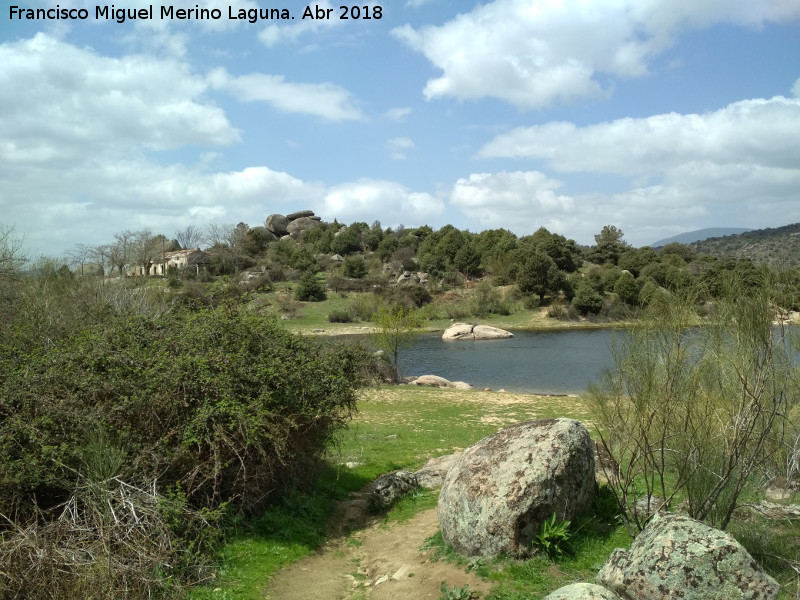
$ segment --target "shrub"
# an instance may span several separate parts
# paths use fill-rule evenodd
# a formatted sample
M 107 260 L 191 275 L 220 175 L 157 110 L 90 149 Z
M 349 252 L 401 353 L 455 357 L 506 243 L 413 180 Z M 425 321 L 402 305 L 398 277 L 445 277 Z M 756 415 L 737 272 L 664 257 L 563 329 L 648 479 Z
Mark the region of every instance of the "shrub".
M 324 301 L 327 296 L 323 285 L 317 278 L 313 271 L 306 271 L 295 290 L 295 299 L 302 301 L 309 301 L 313 302 Z
M 572 304 L 580 314 L 598 314 L 601 310 L 603 306 L 603 299 L 602 295 L 593 289 L 590 285 L 582 284 L 576 289 Z
M 17 516 L 17 527 L 2 534 L 0 553 L 6 556 L 23 540 L 16 535 L 38 528 L 41 543 L 55 554 L 61 547 L 76 547 L 75 555 L 90 569 L 116 564 L 139 565 L 147 578 L 161 579 L 151 568 L 149 538 L 179 554 L 156 563 L 177 568 L 183 558 L 192 564 L 214 544 L 214 530 L 202 526 L 203 520 L 214 527 L 214 512 L 228 504 L 235 511 L 250 512 L 260 509 L 277 493 L 310 478 L 323 451 L 356 409 L 356 394 L 370 356 L 357 346 L 325 346 L 313 339 L 292 335 L 273 320 L 227 308 L 190 313 L 120 318 L 66 338 L 49 350 L 34 349 L 0 384 L 0 514 Z M 101 597 L 76 588 L 62 597 Z M 87 560 L 98 548 L 100 560 Z M 141 561 L 128 553 L 142 551 Z M 50 560 L 54 572 L 63 566 Z M 113 590 L 104 597 L 120 597 Z
M 334 310 L 329 313 L 327 318 L 330 323 L 349 323 L 353 321 L 353 318 L 348 310 Z
M 688 515 L 725 529 L 753 473 L 786 473 L 786 464 L 776 464 L 777 457 L 787 461 L 784 440 L 787 416 L 797 401 L 797 385 L 787 329 L 773 329 L 774 307 L 767 289 L 742 291 L 741 282 L 733 281 L 702 328 L 692 328 L 697 322 L 695 297 L 674 294 L 668 302 L 651 303 L 646 317 L 631 330 L 624 347 L 615 348 L 615 369 L 607 375 L 603 386 L 594 388 L 589 398 L 600 430 L 604 432 L 603 446 L 620 467 L 609 481 L 631 528 L 643 528 L 648 515 L 636 510 L 638 500 L 659 495 L 668 508 L 678 496 L 685 496 Z
M 349 256 L 344 259 L 343 268 L 343 273 L 345 277 L 359 279 L 364 278 L 367 274 L 368 270 L 363 257 L 357 256 Z

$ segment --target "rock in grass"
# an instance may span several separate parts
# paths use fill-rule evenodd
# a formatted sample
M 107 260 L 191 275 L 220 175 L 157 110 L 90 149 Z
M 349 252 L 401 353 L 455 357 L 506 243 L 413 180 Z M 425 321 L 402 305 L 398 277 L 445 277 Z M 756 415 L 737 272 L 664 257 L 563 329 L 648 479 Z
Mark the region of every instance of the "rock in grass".
M 763 570 L 742 546 L 730 535 L 686 516 L 660 513 L 656 515 L 634 541 L 629 550 L 618 549 L 614 551 L 597 576 L 598 581 L 625 598 L 640 600 L 665 600 L 675 598 L 686 600 L 774 600 L 780 589 L 779 584 Z
M 617 594 L 600 585 L 587 583 L 576 583 L 561 588 L 549 594 L 544 600 L 622 600 Z
M 594 452 L 588 432 L 580 422 L 569 419 L 545 419 L 514 425 L 482 440 L 465 450 L 458 461 L 448 472 L 445 478 L 438 503 L 439 522 L 444 540 L 459 552 L 469 556 L 496 556 L 503 553 L 515 556 L 527 556 L 531 551 L 531 542 L 541 528 L 542 523 L 554 513 L 559 521 L 571 520 L 591 507 L 594 491 Z
M 389 508 L 401 497 L 407 493 L 419 487 L 416 475 L 408 471 L 400 470 L 382 476 L 375 480 L 371 487 L 370 494 L 370 503 L 373 508 L 377 510 L 385 510 Z

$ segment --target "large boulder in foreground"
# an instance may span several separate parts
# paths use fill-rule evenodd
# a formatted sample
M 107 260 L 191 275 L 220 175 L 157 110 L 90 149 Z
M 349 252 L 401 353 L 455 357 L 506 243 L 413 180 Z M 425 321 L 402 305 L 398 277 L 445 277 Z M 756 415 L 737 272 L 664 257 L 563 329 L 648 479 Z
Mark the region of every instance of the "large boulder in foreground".
M 781 586 L 764 571 L 738 542 L 728 534 L 685 516 L 658 513 L 634 541 L 629 550 L 615 549 L 597 576 L 598 581 L 625 598 L 640 600 L 664 600 L 675 598 L 686 600 L 736 599 L 749 600 L 769 600 L 776 599 Z
M 591 507 L 595 484 L 593 447 L 587 430 L 580 422 L 569 419 L 544 419 L 510 426 L 464 450 L 459 461 L 447 472 L 438 503 L 439 522 L 444 540 L 461 553 L 470 556 L 496 556 L 502 553 L 520 557 L 527 556 L 531 550 L 531 541 L 540 530 L 542 522 L 555 513 L 558 520 L 570 520 Z
M 587 583 L 574 583 L 558 589 L 546 596 L 544 600 L 622 600 L 617 594 L 599 585 Z
M 514 336 L 511 332 L 499 328 L 483 325 L 475 325 L 463 323 L 455 323 L 446 329 L 442 336 L 443 341 L 468 340 L 479 340 L 506 339 Z

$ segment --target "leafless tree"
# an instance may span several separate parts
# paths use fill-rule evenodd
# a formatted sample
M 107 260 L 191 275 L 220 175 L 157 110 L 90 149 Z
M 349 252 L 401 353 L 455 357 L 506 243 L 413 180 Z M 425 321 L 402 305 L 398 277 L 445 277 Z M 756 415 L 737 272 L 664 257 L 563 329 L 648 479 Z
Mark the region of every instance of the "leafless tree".
M 85 266 L 90 260 L 94 248 L 88 244 L 78 243 L 72 249 L 67 252 L 66 257 L 68 261 L 80 275 L 84 275 L 84 270 Z
M 209 246 L 226 246 L 230 249 L 234 244 L 236 226 L 232 224 L 210 224 L 206 226 L 204 234 L 205 243 Z
M 124 273 L 125 266 L 129 265 L 132 259 L 132 248 L 135 234 L 128 230 L 114 234 L 116 240 L 111 249 L 109 256 L 112 265 L 118 268 L 120 275 Z
M 112 245 L 108 244 L 100 245 L 93 248 L 91 252 L 91 256 L 92 260 L 99 264 L 102 269 L 104 274 L 106 273 L 106 267 L 108 266 L 113 269 L 113 264 L 110 259 L 112 251 Z
M 16 235 L 14 227 L 10 227 L 0 226 L 0 281 L 17 278 L 20 270 L 27 260 L 22 251 L 22 239 Z
M 198 248 L 204 237 L 202 229 L 195 225 L 188 225 L 188 226 L 175 232 L 175 238 L 183 249 L 191 249 Z

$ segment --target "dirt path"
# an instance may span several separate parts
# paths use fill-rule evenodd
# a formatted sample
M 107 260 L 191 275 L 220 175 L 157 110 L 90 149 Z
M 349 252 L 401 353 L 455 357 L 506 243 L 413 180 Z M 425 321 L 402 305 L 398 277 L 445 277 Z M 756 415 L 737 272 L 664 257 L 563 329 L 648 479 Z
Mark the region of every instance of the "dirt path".
M 441 597 L 440 585 L 444 580 L 449 587 L 469 585 L 471 589 L 486 593 L 491 586 L 458 566 L 431 560 L 432 550 L 421 551 L 420 546 L 439 529 L 436 509 L 425 510 L 406 522 L 387 525 L 366 513 L 366 497 L 360 493 L 351 500 L 341 504 L 334 522 L 331 541 L 315 554 L 280 571 L 269 584 L 264 597 L 269 600 L 383 600 L 436 599 Z M 352 530 L 350 535 L 341 535 Z

